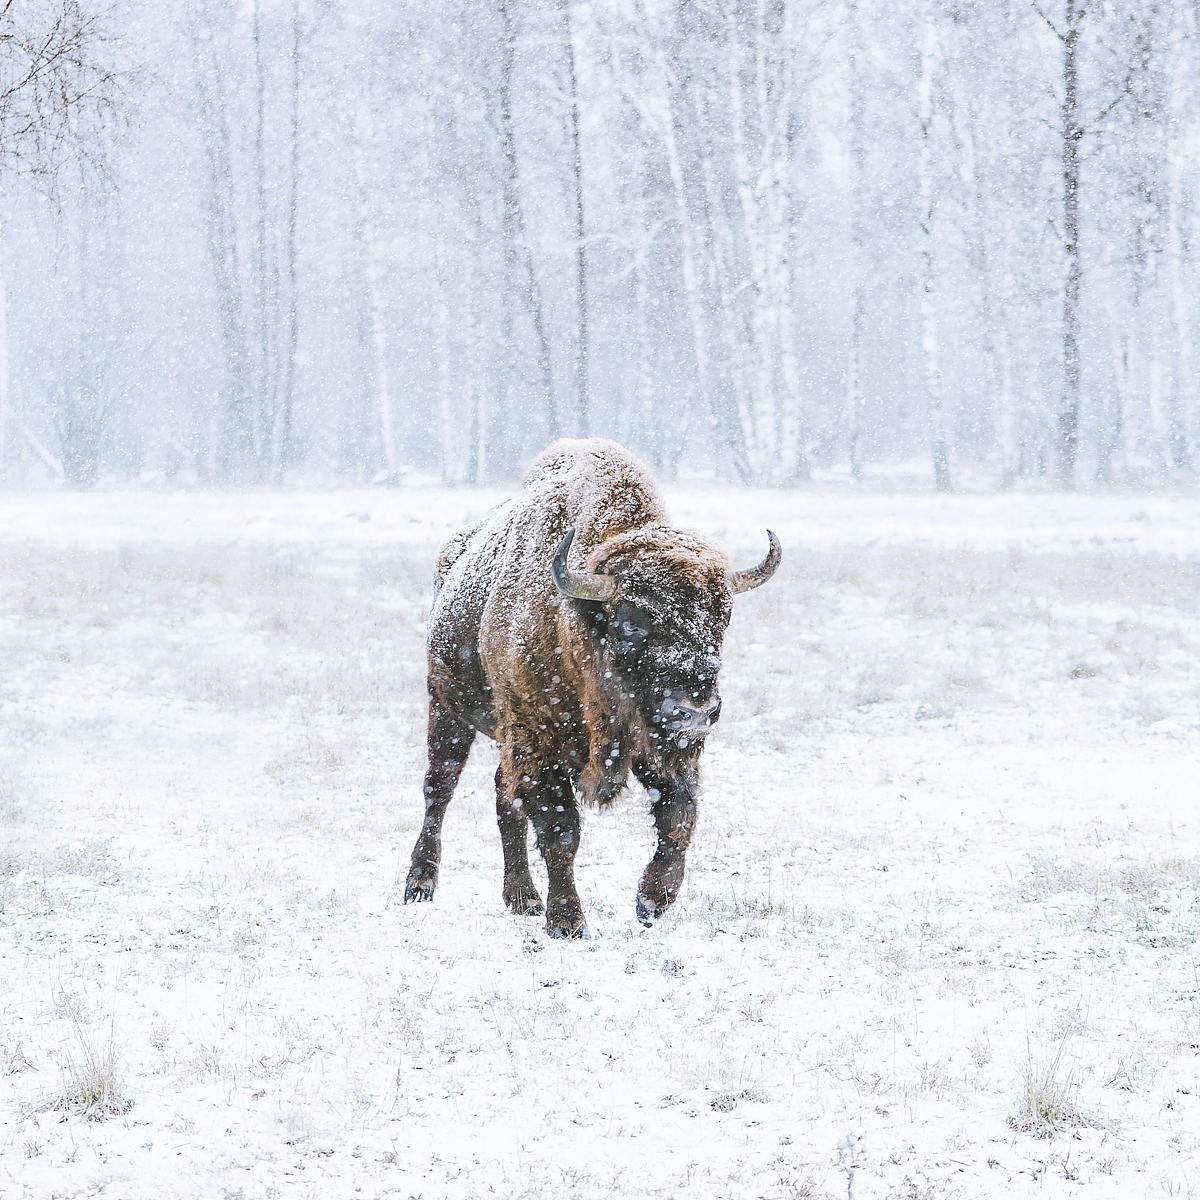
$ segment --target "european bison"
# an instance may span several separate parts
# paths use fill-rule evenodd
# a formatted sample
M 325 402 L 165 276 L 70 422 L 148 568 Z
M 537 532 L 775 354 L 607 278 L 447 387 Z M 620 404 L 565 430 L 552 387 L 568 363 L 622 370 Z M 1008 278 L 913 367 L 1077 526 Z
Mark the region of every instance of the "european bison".
M 630 769 L 648 791 L 659 843 L 637 889 L 636 916 L 647 927 L 675 901 L 684 874 L 685 855 L 696 823 L 699 761 L 706 735 L 718 719 L 720 650 L 734 595 L 766 583 L 779 565 L 782 548 L 772 532 L 767 558 L 752 570 L 730 571 L 725 556 L 700 537 L 668 525 L 659 491 L 646 465 L 612 441 L 590 439 L 555 441 L 528 468 L 523 493 L 451 539 L 438 558 L 435 598 L 428 627 L 428 766 L 424 781 L 425 815 L 406 882 L 405 903 L 432 899 L 438 876 L 443 818 L 477 731 L 497 740 L 501 757 L 495 780 L 497 814 L 504 858 L 503 900 L 516 914 L 537 915 L 544 910 L 529 870 L 525 826 L 531 821 L 548 873 L 546 928 L 553 937 L 588 936 L 572 870 L 581 830 L 577 799 L 604 806 L 625 787 Z

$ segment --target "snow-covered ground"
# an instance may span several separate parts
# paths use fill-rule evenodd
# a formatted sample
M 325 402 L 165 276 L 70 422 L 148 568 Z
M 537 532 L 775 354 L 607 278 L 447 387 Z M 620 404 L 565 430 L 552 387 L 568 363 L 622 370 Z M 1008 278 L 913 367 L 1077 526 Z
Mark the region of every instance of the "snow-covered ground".
M 479 745 L 448 816 L 442 879 L 435 904 L 404 908 L 397 895 L 422 810 L 423 626 L 435 547 L 452 525 L 489 505 L 492 494 L 419 488 L 391 493 L 0 495 L 0 1197 L 180 1197 L 757 1197 L 1194 1196 L 1200 1193 L 1200 510 L 1197 497 L 895 496 L 819 490 L 779 494 L 684 489 L 671 496 L 678 520 L 710 531 L 749 564 L 763 555 L 768 524 L 784 540 L 785 564 L 769 587 L 739 599 L 723 672 L 724 717 L 707 753 L 707 790 L 682 899 L 653 931 L 634 921 L 634 886 L 654 841 L 640 793 L 586 819 L 578 876 L 594 940 L 563 945 L 504 909 L 491 787 L 494 748 Z M 88 1119 L 79 1094 L 110 1074 L 114 1087 Z

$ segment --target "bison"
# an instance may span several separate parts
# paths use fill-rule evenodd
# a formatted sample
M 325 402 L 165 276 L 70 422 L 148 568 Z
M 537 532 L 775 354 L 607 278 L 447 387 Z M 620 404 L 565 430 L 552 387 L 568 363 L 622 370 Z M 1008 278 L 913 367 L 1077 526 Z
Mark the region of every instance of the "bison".
M 734 595 L 765 584 L 780 564 L 781 547 L 773 532 L 765 561 L 750 570 L 731 571 L 724 555 L 699 536 L 671 527 L 651 471 L 621 445 L 600 439 L 555 441 L 530 464 L 521 494 L 452 538 L 439 556 L 428 634 L 428 765 L 424 781 L 425 814 L 405 886 L 405 903 L 433 899 L 439 869 L 443 818 L 477 733 L 496 739 L 501 755 L 495 778 L 496 809 L 504 860 L 503 900 L 514 913 L 544 916 L 551 937 L 586 937 L 587 927 L 574 879 L 574 860 L 580 839 L 579 802 L 604 806 L 624 789 L 631 771 L 648 792 L 659 843 L 637 889 L 636 915 L 648 927 L 676 900 L 696 819 L 700 754 L 722 707 L 717 687 L 721 647 Z M 549 879 L 545 909 L 530 874 L 526 823 L 532 824 Z

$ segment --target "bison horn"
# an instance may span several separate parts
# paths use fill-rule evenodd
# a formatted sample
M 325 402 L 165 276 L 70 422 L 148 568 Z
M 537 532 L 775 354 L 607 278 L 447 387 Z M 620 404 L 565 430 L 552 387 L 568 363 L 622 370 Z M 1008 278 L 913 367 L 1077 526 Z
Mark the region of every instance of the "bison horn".
M 767 556 L 759 565 L 751 569 L 729 572 L 727 577 L 733 593 L 738 594 L 758 587 L 768 581 L 778 568 L 782 555 L 781 543 L 772 531 L 767 530 L 770 546 Z
M 567 566 L 567 556 L 573 541 L 575 531 L 572 527 L 564 535 L 553 558 L 552 573 L 559 592 L 570 598 L 603 602 L 611 600 L 616 593 L 616 581 L 609 575 L 574 571 Z

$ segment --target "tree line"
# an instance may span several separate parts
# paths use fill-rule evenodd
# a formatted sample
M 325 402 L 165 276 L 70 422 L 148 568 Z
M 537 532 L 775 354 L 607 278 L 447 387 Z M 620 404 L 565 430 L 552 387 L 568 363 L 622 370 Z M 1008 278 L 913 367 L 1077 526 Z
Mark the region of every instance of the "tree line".
M 916 462 L 932 486 L 1167 482 L 1195 476 L 1200 403 L 1193 362 L 1200 170 L 1200 2 L 1176 0 L 420 0 L 349 6 L 326 0 L 189 0 L 160 8 L 69 0 L 0 0 L 0 478 L 89 485 L 104 477 L 274 484 L 307 480 L 396 481 L 413 468 L 462 484 L 504 478 L 551 436 L 603 434 L 629 442 L 665 473 L 702 472 L 755 484 L 794 485 L 818 471 L 862 475 Z

